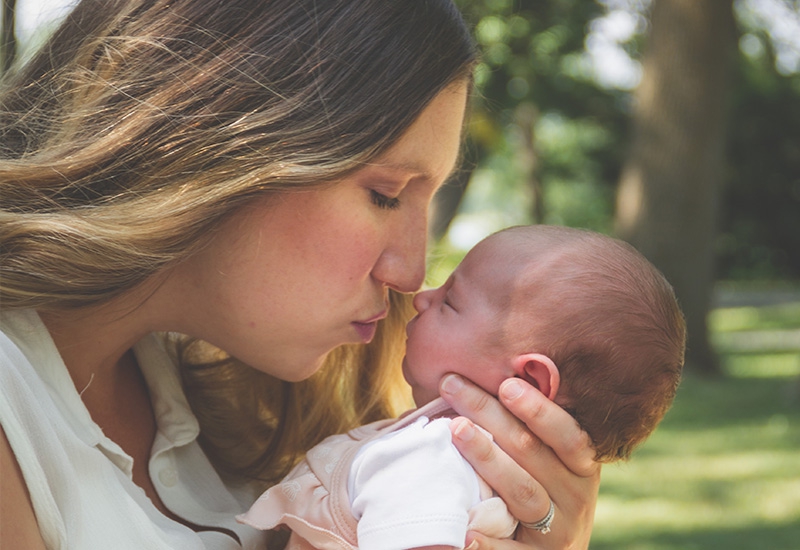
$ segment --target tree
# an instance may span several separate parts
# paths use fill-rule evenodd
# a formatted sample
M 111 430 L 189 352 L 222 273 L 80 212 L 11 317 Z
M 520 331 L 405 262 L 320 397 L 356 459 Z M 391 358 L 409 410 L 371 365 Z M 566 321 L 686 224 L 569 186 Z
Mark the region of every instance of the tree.
M 798 52 L 796 44 L 781 44 L 770 27 L 753 17 L 753 13 L 739 9 L 738 16 L 741 51 L 735 71 L 733 100 L 728 134 L 729 168 L 721 204 L 720 237 L 718 241 L 717 260 L 718 275 L 726 280 L 773 281 L 800 281 L 800 192 L 800 59 L 792 66 L 781 59 L 782 54 Z M 794 17 L 796 28 L 800 26 L 800 2 L 795 2 L 795 11 L 787 2 L 786 11 L 775 16 Z
M 17 44 L 15 34 L 15 24 L 16 0 L 3 0 L 2 5 L 2 29 L 0 29 L 0 74 L 4 74 L 9 69 L 16 57 Z
M 725 168 L 724 158 L 730 67 L 735 44 L 736 31 L 731 0 L 655 0 L 650 19 L 650 29 L 644 54 L 642 80 L 634 95 L 634 110 L 630 152 L 622 170 L 617 197 L 616 232 L 622 238 L 630 242 L 661 269 L 674 286 L 688 322 L 687 366 L 705 374 L 720 374 L 719 362 L 709 344 L 706 318 L 710 308 L 714 278 L 714 259 L 718 195 Z
M 565 216 L 557 201 L 549 201 L 557 187 L 560 197 L 569 194 L 573 203 L 596 214 L 587 226 L 604 231 L 612 210 L 610 199 L 596 200 L 578 198 L 574 187 L 604 187 L 603 191 L 594 194 L 611 196 L 617 175 L 620 155 L 615 149 L 617 137 L 626 115 L 619 108 L 621 94 L 602 88 L 582 71 L 581 59 L 589 23 L 605 11 L 600 3 L 578 0 L 456 0 L 474 31 L 482 53 L 482 61 L 476 72 L 477 91 L 471 108 L 465 170 L 454 184 L 439 194 L 433 233 L 437 240 L 445 233 L 468 181 L 470 170 L 476 167 L 493 172 L 497 198 L 514 201 L 515 210 L 527 210 L 527 222 L 575 224 L 586 219 L 581 212 L 571 212 Z M 536 132 L 543 121 L 551 127 L 555 124 L 571 135 L 554 152 Z

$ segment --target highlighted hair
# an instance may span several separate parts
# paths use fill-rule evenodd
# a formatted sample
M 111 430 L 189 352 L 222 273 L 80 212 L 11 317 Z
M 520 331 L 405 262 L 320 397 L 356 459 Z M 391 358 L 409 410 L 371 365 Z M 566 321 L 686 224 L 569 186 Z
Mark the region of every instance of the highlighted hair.
M 262 0 L 82 0 L 35 58 L 0 82 L 0 297 L 4 308 L 75 308 L 103 302 L 125 293 L 169 265 L 182 261 L 204 246 L 215 227 L 254 197 L 325 184 L 360 168 L 393 145 L 438 93 L 456 80 L 469 80 L 477 55 L 466 25 L 450 0 Z M 282 470 L 281 458 L 238 461 L 233 454 L 255 457 L 259 452 L 225 449 L 225 430 L 258 408 L 268 446 L 288 456 L 315 442 L 324 433 L 391 412 L 383 386 L 389 386 L 384 349 L 394 349 L 393 338 L 406 313 L 398 306 L 374 346 L 335 354 L 348 364 L 326 383 L 309 382 L 287 392 L 276 380 L 257 385 L 262 391 L 228 407 L 219 380 L 231 387 L 252 376 L 218 353 L 196 343 L 183 348 L 196 367 L 185 371 L 190 397 L 203 423 L 204 439 L 222 464 L 248 474 Z M 298 402 L 309 408 L 298 413 Z

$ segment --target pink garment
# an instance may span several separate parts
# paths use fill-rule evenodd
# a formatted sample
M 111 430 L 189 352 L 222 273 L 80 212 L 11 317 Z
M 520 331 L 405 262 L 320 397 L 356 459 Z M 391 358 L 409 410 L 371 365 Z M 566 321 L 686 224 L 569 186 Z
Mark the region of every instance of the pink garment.
M 357 550 L 357 521 L 351 511 L 347 490 L 350 467 L 359 450 L 370 441 L 411 424 L 424 415 L 430 419 L 452 416 L 456 413 L 440 398 L 396 420 L 384 420 L 357 428 L 347 433 L 330 436 L 309 451 L 304 461 L 299 464 L 277 485 L 266 491 L 253 505 L 248 512 L 236 518 L 241 522 L 261 530 L 272 529 L 282 524 L 293 531 L 286 549 Z M 502 500 L 493 495 L 492 489 L 478 476 L 481 502 L 469 511 L 470 528 L 493 537 L 510 537 L 516 526 L 516 519 L 511 516 Z

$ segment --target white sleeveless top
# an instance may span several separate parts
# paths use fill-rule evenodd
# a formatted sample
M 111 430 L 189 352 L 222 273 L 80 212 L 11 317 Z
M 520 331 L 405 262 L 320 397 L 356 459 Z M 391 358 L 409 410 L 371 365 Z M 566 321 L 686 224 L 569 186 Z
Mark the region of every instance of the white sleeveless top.
M 234 517 L 250 505 L 256 496 L 249 491 L 225 485 L 197 443 L 199 428 L 183 393 L 178 372 L 159 339 L 152 334 L 135 346 L 134 351 L 150 391 L 158 428 L 148 469 L 160 498 L 172 512 L 194 524 L 223 529 L 237 534 L 239 541 L 219 531 L 196 532 L 160 513 L 141 489 L 132 482 L 132 458 L 106 436 L 89 415 L 48 332 L 35 310 L 0 312 L 0 421 L 24 475 L 45 545 L 52 550 L 199 550 L 265 549 L 267 534 L 237 523 Z

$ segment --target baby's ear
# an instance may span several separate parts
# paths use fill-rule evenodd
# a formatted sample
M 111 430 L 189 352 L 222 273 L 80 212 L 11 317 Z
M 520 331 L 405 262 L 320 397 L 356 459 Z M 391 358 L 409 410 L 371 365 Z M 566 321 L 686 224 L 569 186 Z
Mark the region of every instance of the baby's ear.
M 560 375 L 558 369 L 555 364 L 548 356 L 537 353 L 529 353 L 514 357 L 513 366 L 515 374 L 538 389 L 547 397 L 551 400 L 555 399 L 560 383 Z

